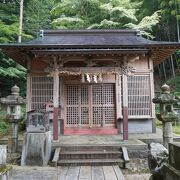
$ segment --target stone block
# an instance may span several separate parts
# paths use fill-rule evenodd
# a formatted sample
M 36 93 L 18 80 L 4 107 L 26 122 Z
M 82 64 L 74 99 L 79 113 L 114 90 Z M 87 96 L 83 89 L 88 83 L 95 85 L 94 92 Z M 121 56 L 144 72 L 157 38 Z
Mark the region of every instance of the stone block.
M 25 137 L 24 138 L 22 154 L 21 163 L 22 167 L 23 165 L 38 166 L 45 166 L 47 165 L 50 158 L 51 152 L 51 139 L 52 141 L 51 133 L 49 130 L 48 132 L 40 133 L 25 133 Z
M 151 143 L 149 146 L 148 163 L 148 164 L 150 171 L 153 175 L 153 179 L 157 179 L 159 180 L 163 179 L 162 168 L 164 164 L 168 159 L 168 151 L 162 144 L 156 143 Z
M 169 164 L 176 169 L 180 171 L 180 142 L 172 142 L 174 143 L 169 143 Z
M 175 168 L 167 164 L 166 163 L 163 167 L 162 172 L 163 170 L 163 180 L 179 180 L 180 178 L 180 171 L 176 170 Z
M 7 164 L 6 163 L 7 155 L 7 146 L 5 145 L 0 145 L 0 166 L 3 165 Z

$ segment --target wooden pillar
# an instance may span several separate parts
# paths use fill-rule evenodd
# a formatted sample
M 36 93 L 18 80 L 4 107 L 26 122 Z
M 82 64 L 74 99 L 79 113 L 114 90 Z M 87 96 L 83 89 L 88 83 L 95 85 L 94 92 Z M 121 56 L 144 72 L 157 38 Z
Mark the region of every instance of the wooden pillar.
M 127 79 L 127 75 L 122 74 L 122 91 L 123 99 L 122 97 L 123 102 L 123 106 L 122 110 L 123 116 L 123 140 L 128 140 L 128 88 Z
M 153 59 L 151 56 L 149 59 L 149 63 L 150 77 L 150 84 L 151 100 L 154 98 L 154 75 L 153 71 L 154 73 L 153 66 Z M 153 120 L 152 125 L 152 133 L 155 133 L 156 132 L 156 128 L 155 115 L 155 104 L 151 102 L 151 112 L 152 122 Z
M 122 118 L 122 112 L 121 97 L 121 92 L 122 94 L 121 85 L 121 76 L 118 74 L 116 74 L 115 90 L 116 94 L 116 126 L 118 130 L 119 135 L 121 133 L 122 133 L 121 129 L 121 125 L 120 118 Z
M 57 68 L 56 68 L 53 73 L 53 103 L 54 107 L 53 114 L 53 140 L 58 140 L 58 122 L 59 106 L 59 72 Z
M 27 88 L 26 93 L 26 97 L 27 101 L 26 110 L 27 112 L 31 110 L 31 99 L 32 101 L 31 94 L 31 90 L 32 92 L 31 85 L 31 74 L 30 76 L 31 68 L 31 58 L 29 57 L 27 57 L 27 87 L 26 85 Z

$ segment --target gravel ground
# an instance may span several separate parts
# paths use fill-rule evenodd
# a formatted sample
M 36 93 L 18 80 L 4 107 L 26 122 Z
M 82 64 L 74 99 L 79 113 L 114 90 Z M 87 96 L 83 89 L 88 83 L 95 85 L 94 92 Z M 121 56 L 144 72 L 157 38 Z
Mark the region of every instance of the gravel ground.
M 133 179 L 140 180 L 149 180 L 150 175 L 151 175 L 149 171 L 148 164 L 148 163 L 147 159 L 131 159 L 127 166 L 127 169 L 122 169 L 122 171 L 124 175 L 126 180 L 135 180 Z

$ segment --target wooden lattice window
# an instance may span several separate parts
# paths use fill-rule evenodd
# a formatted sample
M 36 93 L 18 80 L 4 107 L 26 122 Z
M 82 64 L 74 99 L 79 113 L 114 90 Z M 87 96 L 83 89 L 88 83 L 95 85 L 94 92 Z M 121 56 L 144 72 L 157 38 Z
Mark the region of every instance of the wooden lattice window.
M 68 85 L 67 88 L 67 124 L 70 125 L 75 125 L 79 123 L 79 104 L 78 106 L 79 100 L 79 89 L 78 85 Z
M 135 116 L 140 117 L 138 116 L 146 117 L 151 115 L 151 96 L 150 83 L 150 79 L 149 75 L 135 75 L 133 76 L 128 76 L 128 115 L 131 116 Z
M 53 99 L 53 81 L 52 77 L 40 76 L 32 76 L 31 79 L 31 109 L 45 109 L 45 103 Z

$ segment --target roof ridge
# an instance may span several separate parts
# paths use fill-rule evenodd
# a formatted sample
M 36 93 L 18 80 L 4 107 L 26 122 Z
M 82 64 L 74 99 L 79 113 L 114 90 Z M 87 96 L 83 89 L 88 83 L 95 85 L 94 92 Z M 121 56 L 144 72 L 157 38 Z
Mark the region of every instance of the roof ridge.
M 84 34 L 82 33 L 87 34 L 96 34 L 108 33 L 112 34 L 115 33 L 124 34 L 122 35 L 129 34 L 127 35 L 131 34 L 136 36 L 139 35 L 140 30 L 134 29 L 83 29 L 71 30 L 67 29 L 69 30 L 60 29 L 54 30 L 46 29 L 44 30 L 40 30 L 40 33 L 44 32 L 44 35 L 53 34 L 80 34 L 78 33 Z

